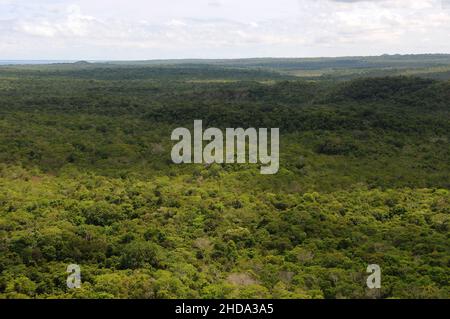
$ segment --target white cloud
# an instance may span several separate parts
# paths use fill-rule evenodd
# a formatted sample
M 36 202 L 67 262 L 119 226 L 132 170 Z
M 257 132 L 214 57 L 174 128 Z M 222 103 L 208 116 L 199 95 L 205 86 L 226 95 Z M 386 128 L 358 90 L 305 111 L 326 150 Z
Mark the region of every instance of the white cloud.
M 96 25 L 96 18 L 82 14 L 80 8 L 77 6 L 72 5 L 67 8 L 66 13 L 56 19 L 44 18 L 35 18 L 20 20 L 17 24 L 17 30 L 29 35 L 45 37 L 54 37 L 58 36 L 65 37 L 77 37 L 90 36 L 93 29 Z
M 277 56 L 323 56 L 397 53 L 450 52 L 450 10 L 443 10 L 441 0 L 267 0 L 229 1 L 197 0 L 190 1 L 174 0 L 164 2 L 151 0 L 72 0 L 43 0 L 30 2 L 23 0 L 0 0 L 0 59 L 35 59 L 39 58 L 84 59 L 134 59 L 200 57 L 205 58 L 226 57 Z

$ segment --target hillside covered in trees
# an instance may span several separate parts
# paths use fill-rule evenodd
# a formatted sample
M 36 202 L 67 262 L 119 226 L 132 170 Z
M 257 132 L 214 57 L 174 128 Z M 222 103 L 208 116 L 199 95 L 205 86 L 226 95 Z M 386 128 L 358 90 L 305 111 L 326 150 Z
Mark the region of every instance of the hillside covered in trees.
M 306 62 L 296 61 L 296 70 L 273 66 L 274 61 L 253 61 L 253 65 L 241 65 L 237 62 L 185 61 L 176 64 L 162 63 L 69 64 L 38 66 L 0 66 L 0 298 L 450 298 L 450 83 L 446 77 L 422 76 L 405 61 L 393 67 L 381 57 L 360 67 L 381 74 L 358 74 L 344 62 L 323 66 L 339 75 L 298 76 L 298 68 Z M 171 131 L 179 126 L 191 128 L 195 119 L 202 119 L 205 127 L 280 128 L 280 171 L 274 176 L 259 175 L 259 165 L 176 165 L 171 162 Z M 368 264 L 379 264 L 382 270 L 382 289 L 368 290 L 366 284 Z M 66 268 L 70 263 L 81 266 L 82 285 L 80 289 L 68 289 Z M 437 56 L 420 66 L 434 70 L 447 68 L 446 56 Z

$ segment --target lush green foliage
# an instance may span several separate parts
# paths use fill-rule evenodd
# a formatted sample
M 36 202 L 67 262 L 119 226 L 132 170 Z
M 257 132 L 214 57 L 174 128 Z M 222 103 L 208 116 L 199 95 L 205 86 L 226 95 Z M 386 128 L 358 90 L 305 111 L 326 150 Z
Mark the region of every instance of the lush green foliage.
M 408 77 L 358 79 L 346 82 L 288 80 L 286 76 L 262 70 L 247 70 L 218 66 L 101 66 L 80 64 L 73 66 L 3 68 L 0 73 L 0 296 L 7 298 L 267 298 L 450 298 L 450 292 L 450 160 L 450 82 Z M 281 170 L 276 176 L 262 176 L 254 165 L 174 165 L 170 159 L 172 129 L 181 126 L 191 127 L 194 119 L 202 119 L 205 126 L 230 127 L 279 127 L 281 131 Z M 365 285 L 367 264 L 378 263 L 383 271 L 382 290 L 370 292 Z M 66 286 L 66 266 L 73 262 L 82 267 L 82 289 L 69 290 Z

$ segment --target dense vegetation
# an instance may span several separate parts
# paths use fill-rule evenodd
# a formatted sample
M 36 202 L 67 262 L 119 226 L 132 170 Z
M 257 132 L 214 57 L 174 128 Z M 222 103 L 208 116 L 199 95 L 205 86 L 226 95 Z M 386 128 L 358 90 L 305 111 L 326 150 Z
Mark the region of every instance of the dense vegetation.
M 253 69 L 247 65 L 193 64 L 183 61 L 183 65 L 103 65 L 80 63 L 75 65 L 2 67 L 0 75 L 0 298 L 267 298 L 450 298 L 450 104 L 450 82 L 416 77 L 377 77 L 335 82 L 330 80 L 308 81 L 265 68 Z M 281 171 L 275 176 L 261 176 L 256 165 L 174 165 L 170 159 L 170 133 L 176 126 L 192 127 L 193 119 L 202 119 L 206 127 L 279 127 L 281 132 Z M 382 290 L 368 290 L 365 285 L 367 264 L 382 266 Z M 82 288 L 71 290 L 66 287 L 66 266 L 73 262 L 82 268 Z M 444 57 L 435 57 L 426 67 L 435 67 Z

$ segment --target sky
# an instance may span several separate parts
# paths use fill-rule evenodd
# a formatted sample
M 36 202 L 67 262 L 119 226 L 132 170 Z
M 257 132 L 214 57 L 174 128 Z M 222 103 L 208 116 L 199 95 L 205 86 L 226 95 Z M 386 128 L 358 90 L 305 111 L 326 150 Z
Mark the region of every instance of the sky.
M 391 54 L 450 53 L 450 0 L 158 0 L 0 0 L 0 60 L 136 60 L 192 58 L 304 57 L 377 55 Z

